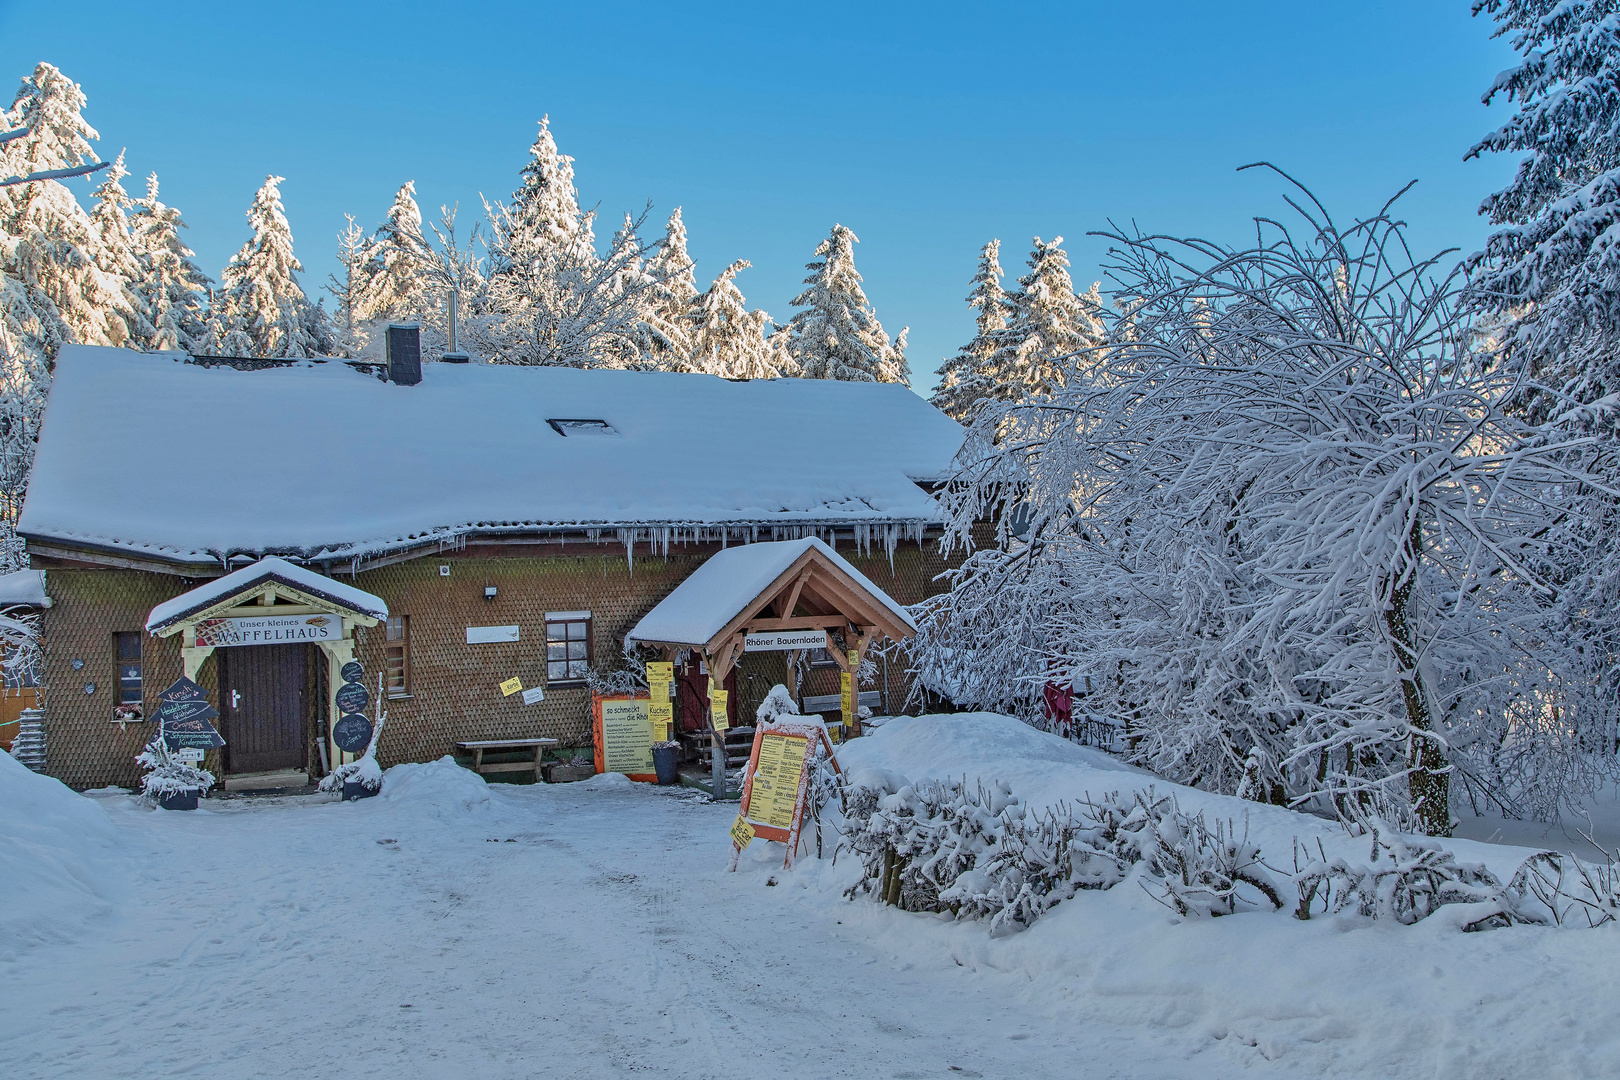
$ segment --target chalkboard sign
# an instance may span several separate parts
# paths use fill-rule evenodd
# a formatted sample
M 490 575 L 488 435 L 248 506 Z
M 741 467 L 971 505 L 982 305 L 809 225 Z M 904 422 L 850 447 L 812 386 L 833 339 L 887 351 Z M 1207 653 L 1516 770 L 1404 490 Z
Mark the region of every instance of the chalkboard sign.
M 364 671 L 360 662 L 352 660 L 342 665 L 340 669 L 340 675 L 344 682 L 357 683 L 362 682 Z
M 356 713 L 342 716 L 333 728 L 333 738 L 339 749 L 347 753 L 362 753 L 371 741 L 373 726 L 365 716 Z
M 336 704 L 342 713 L 364 713 L 370 702 L 369 693 L 363 685 L 357 682 L 347 682 L 340 687 L 336 694 Z
M 225 745 L 225 741 L 209 722 L 219 716 L 218 712 L 208 703 L 206 692 L 201 686 L 188 678 L 183 677 L 159 694 L 159 704 L 155 717 L 168 748 L 172 751 L 188 748 L 204 750 Z

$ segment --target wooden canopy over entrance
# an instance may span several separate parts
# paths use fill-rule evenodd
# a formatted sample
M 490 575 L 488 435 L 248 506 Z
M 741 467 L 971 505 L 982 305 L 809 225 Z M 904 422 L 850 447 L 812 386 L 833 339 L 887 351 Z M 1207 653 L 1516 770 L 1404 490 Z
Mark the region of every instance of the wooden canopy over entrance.
M 637 624 L 626 638 L 637 644 L 660 648 L 668 658 L 685 649 L 703 654 L 712 684 L 720 686 L 744 652 L 749 635 L 788 631 L 820 630 L 843 637 L 843 649 L 829 640 L 829 654 L 842 670 L 853 675 L 870 644 L 883 637 L 901 641 L 915 634 L 915 624 L 902 608 L 819 538 L 751 544 L 718 552 Z M 789 685 L 801 649 L 785 649 Z
M 373 627 L 387 617 L 387 606 L 380 598 L 278 558 L 270 557 L 200 586 L 157 606 L 150 614 L 146 627 L 148 633 L 159 638 L 182 634 L 182 656 L 184 675 L 195 680 L 205 661 L 221 644 L 210 632 L 215 620 L 298 617 L 327 636 L 307 641 L 317 646 L 328 662 L 328 732 L 337 715 L 336 694 L 343 681 L 339 673 L 342 666 L 354 659 L 354 626 Z M 331 742 L 328 748 L 333 765 L 354 759 Z M 316 628 L 313 623 L 327 615 L 328 623 Z

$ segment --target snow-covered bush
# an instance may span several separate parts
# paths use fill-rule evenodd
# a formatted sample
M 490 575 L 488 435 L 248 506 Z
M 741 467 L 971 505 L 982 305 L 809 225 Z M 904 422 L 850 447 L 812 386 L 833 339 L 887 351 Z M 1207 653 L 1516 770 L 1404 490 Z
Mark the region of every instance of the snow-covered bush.
M 180 760 L 169 750 L 160 730 L 135 759 L 144 771 L 141 780 L 141 794 L 153 800 L 166 796 L 171 796 L 194 790 L 204 796 L 214 785 L 217 779 L 211 772 Z
M 844 843 L 862 860 L 863 877 L 846 895 L 866 894 L 909 911 L 940 911 L 949 907 L 940 896 L 994 847 L 1013 821 L 1022 817 L 1025 809 L 1003 781 L 987 792 L 982 786 L 968 787 L 965 781 L 923 781 L 890 788 L 896 777 L 870 770 L 852 779 L 845 805 Z
M 1160 819 L 1154 835 L 1155 842 L 1147 860 L 1148 878 L 1143 882 L 1148 891 L 1182 915 L 1228 915 L 1247 910 L 1260 910 L 1266 903 L 1273 912 L 1283 907 L 1283 893 L 1260 859 L 1259 846 L 1237 832 L 1234 823 L 1217 821 L 1212 829 L 1201 814 L 1188 816 L 1173 807 Z
M 1206 825 L 1203 816 L 1183 813 L 1173 799 L 1153 792 L 1113 793 L 1075 805 L 1062 804 L 1032 816 L 1004 781 L 987 788 L 950 780 L 909 783 L 887 774 L 865 773 L 853 779 L 846 797 L 844 839 L 862 861 L 863 876 L 845 895 L 867 895 L 910 911 L 950 912 L 958 918 L 986 919 L 993 934 L 1028 926 L 1045 911 L 1083 889 L 1107 889 L 1127 879 L 1134 865 L 1143 864 L 1143 885 L 1183 915 L 1220 915 L 1282 904 L 1281 891 L 1260 862 L 1258 848 L 1228 824 Z
M 1265 865 L 1258 846 L 1231 822 L 1209 822 L 1153 790 L 1113 793 L 1031 814 L 1003 781 L 990 788 L 954 780 L 911 782 L 893 773 L 867 769 L 850 777 L 844 791 L 843 845 L 861 861 L 862 877 L 844 893 L 849 900 L 864 896 L 910 911 L 987 921 L 992 935 L 1025 929 L 1050 908 L 1086 889 L 1109 889 L 1134 877 L 1150 895 L 1185 917 L 1281 911 L 1289 879 L 1298 893 L 1297 919 L 1330 912 L 1411 924 L 1439 913 L 1456 928 L 1469 931 L 1521 924 L 1597 926 L 1620 919 L 1620 865 L 1612 855 L 1597 865 L 1547 851 L 1529 858 L 1505 885 L 1482 865 L 1462 863 L 1433 840 L 1392 834 L 1374 822 L 1368 863 L 1328 856 L 1319 840 L 1315 859 L 1296 841 L 1292 879 Z
M 761 725 L 773 724 L 783 717 L 800 717 L 799 708 L 790 691 L 783 684 L 775 684 L 768 693 L 756 711 L 756 720 Z

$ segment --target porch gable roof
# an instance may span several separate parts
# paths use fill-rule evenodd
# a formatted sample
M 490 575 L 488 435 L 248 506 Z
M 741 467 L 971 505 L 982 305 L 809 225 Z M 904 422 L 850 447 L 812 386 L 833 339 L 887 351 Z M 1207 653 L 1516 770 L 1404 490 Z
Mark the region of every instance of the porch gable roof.
M 280 585 L 292 595 L 332 606 L 341 613 L 356 616 L 368 623 L 387 619 L 387 604 L 378 597 L 277 557 L 267 557 L 239 570 L 204 583 L 153 608 L 145 626 L 147 633 L 159 636 L 216 608 L 228 607 L 238 598 L 257 592 L 267 585 Z M 274 614 L 274 608 L 266 608 L 266 614 Z

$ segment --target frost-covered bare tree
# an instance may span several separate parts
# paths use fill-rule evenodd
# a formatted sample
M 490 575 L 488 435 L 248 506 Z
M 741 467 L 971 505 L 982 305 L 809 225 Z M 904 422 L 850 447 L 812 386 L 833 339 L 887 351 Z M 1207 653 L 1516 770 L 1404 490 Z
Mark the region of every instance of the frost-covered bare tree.
M 1435 834 L 1448 833 L 1453 776 L 1512 810 L 1552 813 L 1614 762 L 1615 706 L 1582 686 L 1609 657 L 1579 657 L 1561 623 L 1574 609 L 1599 622 L 1588 584 L 1559 577 L 1573 550 L 1611 564 L 1610 547 L 1584 517 L 1587 491 L 1604 488 L 1608 444 L 1552 422 L 1534 427 L 1512 409 L 1524 375 L 1492 362 L 1457 309 L 1459 274 L 1442 256 L 1413 259 L 1390 209 L 1342 227 L 1305 193 L 1292 224 L 1260 218 L 1252 247 L 1113 232 L 1113 277 L 1126 310 L 1112 316 L 1108 344 L 1074 356 L 1060 390 L 984 411 L 947 498 L 959 543 L 986 514 L 1000 518 L 1000 544 L 970 559 L 950 594 L 931 603 L 920 643 L 924 663 L 977 664 L 980 684 L 1022 684 L 1022 711 L 1033 714 L 1042 680 L 1068 681 L 1092 708 L 1127 719 L 1134 759 L 1180 782 L 1327 808 L 1371 801 Z

